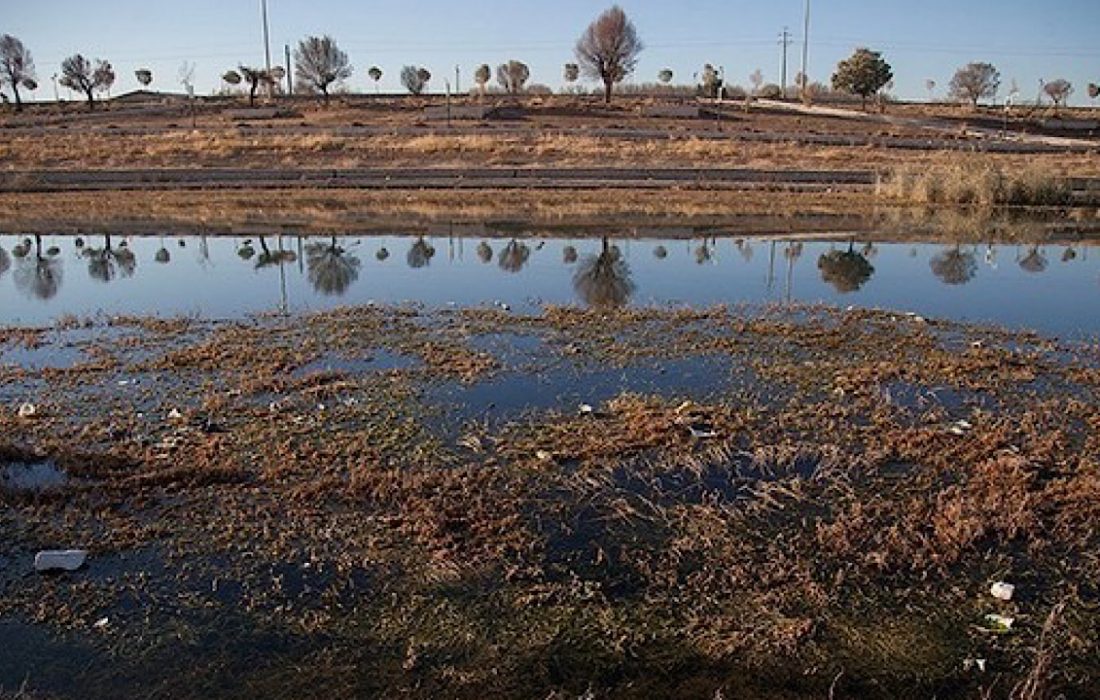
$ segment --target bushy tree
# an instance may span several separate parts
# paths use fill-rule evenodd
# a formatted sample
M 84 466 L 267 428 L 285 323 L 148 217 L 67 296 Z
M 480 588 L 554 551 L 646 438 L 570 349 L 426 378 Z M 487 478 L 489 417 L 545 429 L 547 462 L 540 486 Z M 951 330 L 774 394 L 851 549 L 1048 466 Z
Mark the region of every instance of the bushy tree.
M 22 100 L 19 89 L 23 87 L 33 91 L 37 86 L 34 62 L 30 52 L 19 39 L 5 33 L 0 39 L 0 87 L 6 85 L 11 88 L 15 100 L 17 112 L 22 109 Z
M 988 63 L 970 63 L 956 71 L 950 83 L 949 90 L 952 98 L 962 101 L 969 101 L 975 108 L 981 99 L 991 99 L 996 96 L 1000 83 L 1000 74 L 994 66 Z
M 603 82 L 605 90 L 605 102 L 610 103 L 614 85 L 620 83 L 633 72 L 637 64 L 638 56 L 644 47 L 633 24 L 619 6 L 615 5 L 600 15 L 586 30 L 576 44 L 575 53 L 579 66 L 585 75 Z
M 574 63 L 566 63 L 563 68 L 563 77 L 566 82 L 570 84 L 574 83 L 580 78 L 580 68 L 578 64 Z
M 700 78 L 700 85 L 702 96 L 710 98 L 717 98 L 723 85 L 723 81 L 720 74 L 713 65 L 708 63 L 704 65 Z
M 295 67 L 295 80 L 305 89 L 323 95 L 326 102 L 329 98 L 329 89 L 334 84 L 347 79 L 353 74 L 353 68 L 345 52 L 339 48 L 332 37 L 326 35 L 322 37 L 310 36 L 300 41 L 294 53 Z
M 474 78 L 475 82 L 478 86 L 479 91 L 483 96 L 486 91 L 486 86 L 490 79 L 492 74 L 489 65 L 485 64 L 481 64 L 474 72 Z
M 1091 82 L 1088 86 L 1088 94 L 1091 99 L 1095 99 L 1100 96 L 1100 85 Z
M 249 67 L 251 66 L 239 66 L 239 75 L 240 79 L 249 84 L 249 105 L 254 107 L 256 94 L 261 85 L 268 85 L 272 84 L 273 80 L 272 76 L 264 69 Z M 227 72 L 226 77 L 230 76 Z
M 527 65 L 517 60 L 512 60 L 507 63 L 498 66 L 496 74 L 497 81 L 504 90 L 511 94 L 517 94 L 523 91 L 523 88 L 530 76 L 530 71 Z
M 671 69 L 666 68 L 661 70 L 658 74 L 658 80 L 663 84 L 667 85 L 673 80 L 674 74 Z
M 876 94 L 892 81 L 893 75 L 890 65 L 882 58 L 881 53 L 865 48 L 858 48 L 851 57 L 843 60 L 837 65 L 837 69 L 832 78 L 833 89 L 860 96 L 865 110 L 867 98 Z
M 380 68 L 376 66 L 372 66 L 368 71 L 368 75 L 375 84 L 376 90 L 376 94 L 379 90 L 379 82 L 383 76 L 383 72 Z
M 1043 92 L 1051 99 L 1055 107 L 1061 106 L 1065 106 L 1070 96 L 1073 92 L 1073 87 L 1071 83 L 1064 79 L 1060 78 L 1043 84 Z
M 401 72 L 400 77 L 402 85 L 413 95 L 421 95 L 425 90 L 430 79 L 431 75 L 426 69 L 415 66 L 404 66 Z
M 147 69 L 139 69 L 135 71 L 135 77 L 139 83 L 144 87 L 148 87 L 151 83 L 153 78 L 152 72 Z
M 76 54 L 65 59 L 62 64 L 62 75 L 60 81 L 61 85 L 84 94 L 87 98 L 89 110 L 94 109 L 94 92 L 107 92 L 115 79 L 115 75 L 110 63 L 104 60 L 97 59 L 94 64 L 80 54 Z

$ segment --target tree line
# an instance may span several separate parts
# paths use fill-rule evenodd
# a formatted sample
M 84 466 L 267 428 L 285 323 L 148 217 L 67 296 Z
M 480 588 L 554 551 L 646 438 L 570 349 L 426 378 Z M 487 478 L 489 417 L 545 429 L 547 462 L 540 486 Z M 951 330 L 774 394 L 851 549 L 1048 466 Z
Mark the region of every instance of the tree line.
M 564 64 L 563 79 L 571 85 L 583 77 L 602 84 L 604 100 L 610 104 L 615 87 L 634 74 L 644 45 L 633 22 L 617 4 L 600 14 L 584 31 L 574 46 L 575 61 Z M 296 86 L 296 91 L 319 95 L 327 102 L 332 90 L 354 75 L 350 59 L 331 36 L 309 36 L 300 41 L 294 51 L 292 77 L 280 65 L 270 69 L 241 64 L 221 76 L 227 86 L 246 85 L 251 106 L 261 90 L 273 90 L 285 77 Z M 865 109 L 869 98 L 880 100 L 893 84 L 893 71 L 880 52 L 860 47 L 850 57 L 839 62 L 831 79 L 832 89 L 860 97 Z M 62 61 L 60 84 L 85 96 L 89 109 L 94 108 L 96 94 L 108 93 L 117 76 L 109 60 L 90 60 L 78 52 Z M 18 38 L 5 34 L 0 37 L 0 87 L 11 90 L 17 111 L 23 107 L 22 90 L 33 91 L 39 88 L 32 54 Z M 981 100 L 995 98 L 1000 86 L 1000 74 L 992 64 L 976 62 L 959 68 L 949 83 L 950 98 L 977 106 Z M 494 75 L 499 88 L 510 95 L 527 92 L 531 69 L 522 61 L 512 60 L 493 69 L 485 63 L 473 72 L 478 91 L 484 95 Z M 402 86 L 412 95 L 424 94 L 433 76 L 424 66 L 405 65 L 398 74 Z M 723 74 L 708 63 L 699 75 L 698 94 L 719 99 L 726 93 Z M 1042 82 L 1042 92 L 1057 106 L 1064 106 L 1075 89 L 1069 81 L 1061 78 Z M 787 94 L 786 86 L 763 86 L 763 75 L 758 69 L 750 77 L 753 96 L 781 97 Z M 144 88 L 153 82 L 153 73 L 147 68 L 135 70 L 135 77 Z M 795 78 L 804 100 L 813 97 L 805 76 Z M 675 76 L 667 67 L 656 75 L 660 84 L 669 85 Z M 366 73 L 377 87 L 384 71 L 373 65 Z M 1100 96 L 1100 86 L 1090 82 L 1087 95 L 1094 99 Z M 928 79 L 925 84 L 931 96 L 936 82 Z M 190 74 L 180 78 L 190 93 Z

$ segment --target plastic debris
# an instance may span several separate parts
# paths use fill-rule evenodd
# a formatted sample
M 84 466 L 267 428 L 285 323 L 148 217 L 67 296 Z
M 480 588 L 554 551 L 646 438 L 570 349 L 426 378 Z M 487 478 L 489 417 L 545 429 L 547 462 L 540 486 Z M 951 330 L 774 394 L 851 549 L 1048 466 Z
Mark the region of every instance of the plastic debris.
M 987 660 L 983 658 L 968 658 L 963 661 L 963 671 L 970 671 L 976 668 L 980 672 L 985 673 L 987 665 Z
M 952 425 L 948 430 L 953 434 L 959 436 L 964 435 L 973 428 L 972 424 L 965 420 L 959 420 Z
M 18 417 L 26 419 L 35 417 L 38 413 L 37 407 L 31 403 L 22 403 L 17 410 Z
M 168 419 L 175 421 L 182 419 L 183 415 L 178 409 L 174 408 L 168 413 Z
M 718 434 L 710 426 L 702 425 L 691 425 L 689 428 L 692 437 L 696 439 L 713 439 L 718 437 Z
M 1002 581 L 994 582 L 990 589 L 990 594 L 995 598 L 1005 601 L 1010 601 L 1013 597 L 1015 589 L 1015 585 Z
M 994 632 L 1003 633 L 1010 632 L 1016 619 L 992 613 L 985 615 L 984 620 L 986 624 L 986 630 Z
M 53 571 L 75 571 L 85 564 L 87 557 L 87 550 L 47 550 L 36 553 L 34 567 L 37 572 L 41 573 Z
M 553 456 L 550 452 L 543 450 L 537 450 L 536 455 L 537 459 L 544 462 L 548 462 L 553 460 Z
M 595 410 L 593 406 L 586 403 L 582 403 L 579 407 L 579 413 L 582 415 L 590 415 L 594 414 Z
M 95 629 L 102 629 L 106 628 L 109 624 L 109 617 L 102 617 L 95 622 L 92 626 Z

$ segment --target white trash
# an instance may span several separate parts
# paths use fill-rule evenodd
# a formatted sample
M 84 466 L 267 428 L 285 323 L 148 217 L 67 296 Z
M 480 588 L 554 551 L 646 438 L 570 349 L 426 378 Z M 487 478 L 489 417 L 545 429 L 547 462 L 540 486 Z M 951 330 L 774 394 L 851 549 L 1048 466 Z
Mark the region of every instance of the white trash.
M 17 414 L 19 418 L 32 418 L 36 416 L 38 412 L 37 407 L 31 403 L 22 403 L 17 410 Z
M 1005 601 L 1009 601 L 1013 598 L 1015 586 L 1006 582 L 1000 581 L 993 583 L 990 589 L 990 594 L 995 598 Z
M 75 571 L 85 564 L 88 554 L 86 550 L 49 550 L 38 552 L 35 557 L 34 566 L 35 570 L 40 573 L 54 571 Z

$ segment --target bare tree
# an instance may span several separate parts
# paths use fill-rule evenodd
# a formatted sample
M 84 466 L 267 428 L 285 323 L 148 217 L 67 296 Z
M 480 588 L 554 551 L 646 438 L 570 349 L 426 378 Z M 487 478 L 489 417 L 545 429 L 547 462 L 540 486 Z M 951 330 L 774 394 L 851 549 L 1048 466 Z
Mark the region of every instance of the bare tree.
M 933 101 L 933 93 L 935 89 L 937 84 L 935 80 L 931 79 L 926 79 L 924 84 L 927 92 L 928 92 L 928 101 L 931 102 Z
M 764 81 L 764 76 L 760 68 L 758 68 L 749 75 L 749 82 L 752 89 L 751 95 L 755 96 L 759 93 Z
M 600 15 L 586 30 L 575 46 L 575 56 L 584 75 L 603 81 L 605 89 L 605 102 L 610 103 L 614 85 L 621 82 L 634 71 L 640 53 L 644 47 L 633 24 L 619 6 L 615 5 Z
M 1055 107 L 1065 106 L 1070 96 L 1073 92 L 1073 88 L 1071 83 L 1064 79 L 1060 78 L 1043 84 L 1043 92 L 1051 99 Z
M 96 59 L 95 65 L 80 54 L 76 54 L 65 59 L 62 64 L 62 76 L 60 80 L 61 85 L 84 94 L 87 98 L 89 110 L 94 109 L 94 92 L 106 92 L 114 82 L 115 74 L 109 62 L 100 59 Z
M 368 75 L 375 84 L 377 94 L 379 91 L 379 82 L 383 76 L 383 72 L 380 68 L 376 66 L 372 66 L 368 71 Z
M 503 89 L 513 95 L 522 92 L 525 84 L 530 76 L 530 71 L 527 65 L 517 60 L 512 60 L 507 63 L 498 66 L 496 74 L 497 80 Z
M 21 86 L 33 91 L 37 86 L 34 62 L 30 52 L 18 38 L 5 34 L 0 39 L 0 87 L 6 84 L 11 87 L 15 100 L 17 112 L 22 109 L 22 100 L 19 90 Z M 34 88 L 29 86 L 33 84 Z
M 486 91 L 486 86 L 491 77 L 491 70 L 488 64 L 481 64 L 476 70 L 474 74 L 474 79 L 482 95 L 484 95 Z
M 148 87 L 151 83 L 153 78 L 152 72 L 147 69 L 139 69 L 135 71 L 135 77 L 140 84 L 144 87 Z
M 271 84 L 272 78 L 266 70 L 241 65 L 238 74 L 243 81 L 249 83 L 249 105 L 254 107 L 256 95 L 260 86 Z M 222 77 L 228 78 L 233 71 L 231 71 Z
M 400 77 L 403 86 L 413 95 L 421 95 L 424 91 L 430 78 L 430 74 L 426 69 L 413 66 L 404 66 L 401 72 Z
M 1000 74 L 994 66 L 988 63 L 971 63 L 957 70 L 948 87 L 950 96 L 955 99 L 969 101 L 973 107 L 977 107 L 979 100 L 986 98 L 991 99 L 995 97 L 1000 85 Z
M 327 103 L 329 97 L 329 89 L 331 85 L 349 78 L 354 72 L 345 51 L 341 50 L 330 36 L 326 35 L 322 37 L 310 36 L 300 41 L 294 53 L 295 67 L 295 78 L 298 84 L 311 91 L 321 93 Z

